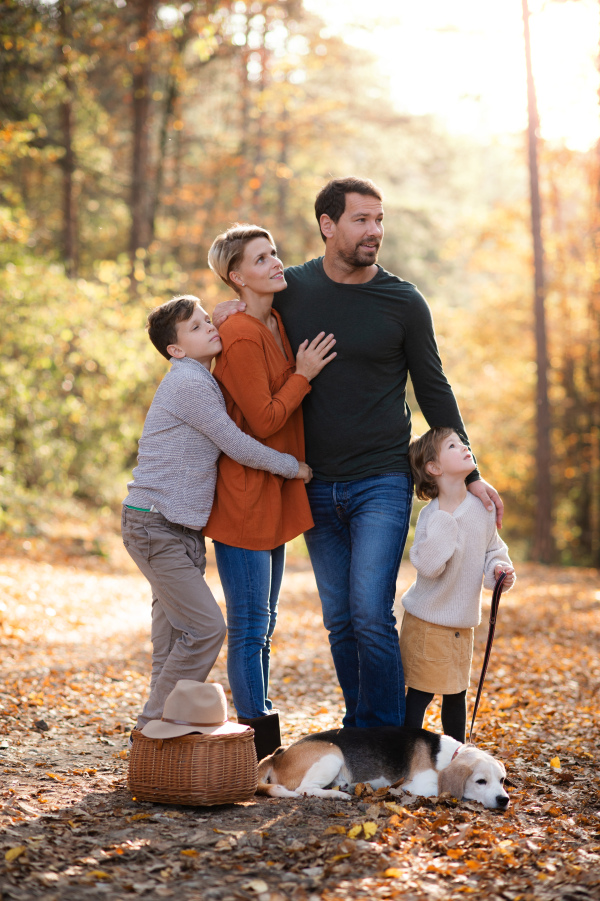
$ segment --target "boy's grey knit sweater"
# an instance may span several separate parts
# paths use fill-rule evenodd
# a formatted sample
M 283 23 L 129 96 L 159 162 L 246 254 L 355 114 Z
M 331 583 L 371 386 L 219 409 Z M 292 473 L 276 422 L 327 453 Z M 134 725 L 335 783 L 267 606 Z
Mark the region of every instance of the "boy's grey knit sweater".
M 139 445 L 138 464 L 133 471 L 133 480 L 128 485 L 129 492 L 123 503 L 134 507 L 150 509 L 154 505 L 167 520 L 196 529 L 202 528 L 206 523 L 212 507 L 217 473 L 217 461 L 221 451 L 243 465 L 268 471 L 289 479 L 298 476 L 298 462 L 293 456 L 275 451 L 242 432 L 228 416 L 223 396 L 215 379 L 201 363 L 186 357 L 180 360 L 171 358 L 171 368 L 160 383 L 147 415 Z
M 468 493 L 466 498 L 452 514 L 440 510 L 438 499 L 432 500 L 420 513 L 410 554 L 411 561 L 417 570 L 417 578 L 402 598 L 403 607 L 415 616 L 427 622 L 459 628 L 475 627 L 481 620 L 481 599 L 482 577 L 485 588 L 493 589 L 495 583 L 494 568 L 500 562 L 510 563 L 507 547 L 496 532 L 495 511 L 488 511 L 479 499 Z

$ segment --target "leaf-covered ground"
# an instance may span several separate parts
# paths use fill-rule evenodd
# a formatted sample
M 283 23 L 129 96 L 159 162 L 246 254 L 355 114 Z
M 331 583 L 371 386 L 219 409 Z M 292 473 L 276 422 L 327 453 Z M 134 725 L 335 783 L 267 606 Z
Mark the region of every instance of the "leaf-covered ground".
M 450 799 L 409 799 L 367 788 L 351 802 L 318 799 L 280 800 L 263 798 L 219 808 L 172 807 L 135 802 L 126 786 L 126 739 L 146 691 L 149 667 L 149 608 L 147 586 L 128 560 L 108 516 L 91 527 L 58 520 L 31 539 L 0 540 L 0 899 L 178 899 L 309 901 L 364 898 L 443 899 L 469 895 L 515 901 L 600 899 L 600 774 L 597 767 L 600 731 L 600 595 L 597 572 L 520 566 L 517 588 L 503 598 L 495 645 L 477 726 L 477 744 L 504 759 L 510 780 L 511 807 L 502 814 Z M 300 554 L 290 558 L 283 590 L 272 668 L 272 697 L 282 712 L 286 741 L 339 724 L 342 710 L 310 566 Z M 487 628 L 478 630 L 474 672 L 478 673 Z M 399 595 L 413 578 L 410 566 L 403 562 L 398 587 Z M 212 676 L 227 687 L 224 651 Z M 207 579 L 222 599 L 211 555 Z M 439 730 L 439 710 L 431 710 L 428 727 Z

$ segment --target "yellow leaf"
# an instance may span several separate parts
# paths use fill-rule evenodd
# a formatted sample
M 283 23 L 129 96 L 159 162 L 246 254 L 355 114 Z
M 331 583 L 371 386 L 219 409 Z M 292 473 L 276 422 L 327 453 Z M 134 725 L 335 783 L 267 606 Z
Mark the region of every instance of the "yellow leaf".
M 20 856 L 27 850 L 26 846 L 14 846 L 8 850 L 5 854 L 5 860 L 10 863 L 15 860 Z
M 344 826 L 337 826 L 333 825 L 324 830 L 324 835 L 340 834 L 344 835 L 346 834 L 346 830 Z
M 111 874 L 110 874 L 103 870 L 97 869 L 99 870 L 92 870 L 86 875 L 95 879 L 112 879 Z
M 194 857 L 198 855 L 198 851 L 195 849 L 182 849 L 179 854 L 189 857 Z
M 62 776 L 57 774 L 51 773 L 46 773 L 45 775 L 52 779 L 62 782 L 66 781 L 65 777 Z
M 390 811 L 396 814 L 403 814 L 406 812 L 404 808 L 396 803 L 392 802 L 385 802 L 385 808 Z
M 354 839 L 358 837 L 362 831 L 362 824 L 352 826 L 348 831 L 347 834 L 349 838 Z
M 552 768 L 560 770 L 561 768 L 561 763 L 558 755 L 550 760 L 550 765 Z
M 403 875 L 403 871 L 399 869 L 395 868 L 389 868 L 384 871 L 384 876 L 390 878 L 401 878 Z
M 447 850 L 447 856 L 453 859 L 459 859 L 460 857 L 464 856 L 465 852 L 463 849 L 456 848 L 452 848 Z
M 149 813 L 140 813 L 131 816 L 127 818 L 130 821 L 138 821 L 151 818 L 153 815 Z
M 348 857 L 352 855 L 349 851 L 348 853 L 339 854 L 334 856 L 330 859 L 330 862 L 336 862 L 340 860 Z
M 367 822 L 363 824 L 364 835 L 366 839 L 369 839 L 375 835 L 377 831 L 378 827 L 375 822 Z

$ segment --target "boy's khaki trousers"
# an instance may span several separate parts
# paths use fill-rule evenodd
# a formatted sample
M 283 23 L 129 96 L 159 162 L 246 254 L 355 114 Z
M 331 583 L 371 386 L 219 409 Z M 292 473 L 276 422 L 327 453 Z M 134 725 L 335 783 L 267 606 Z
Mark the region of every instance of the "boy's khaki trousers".
M 205 681 L 218 655 L 226 634 L 224 618 L 204 578 L 206 562 L 204 537 L 200 531 L 169 522 L 162 514 L 133 510 L 123 506 L 122 511 L 122 537 L 127 551 L 150 584 L 152 591 L 152 615 L 151 638 L 153 647 L 150 695 L 137 721 L 137 728 L 141 729 L 149 720 L 161 718 L 165 700 L 179 679 Z

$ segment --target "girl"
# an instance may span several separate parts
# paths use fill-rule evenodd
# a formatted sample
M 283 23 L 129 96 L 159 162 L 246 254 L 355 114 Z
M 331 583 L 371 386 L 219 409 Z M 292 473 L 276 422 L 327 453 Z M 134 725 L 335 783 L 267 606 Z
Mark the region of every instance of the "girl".
M 284 569 L 285 543 L 313 526 L 304 483 L 256 472 L 223 455 L 220 460 L 215 500 L 205 533 L 213 539 L 218 569 L 226 600 L 228 637 L 228 675 L 239 722 L 253 726 L 259 761 L 281 744 L 278 715 L 268 697 L 270 646 L 276 621 L 278 597 Z M 287 286 L 271 233 L 254 225 L 236 225 L 215 239 L 209 253 L 209 267 L 246 302 L 246 310 L 228 318 L 219 331 L 223 347 L 214 372 L 224 394 L 229 415 L 242 430 L 272 448 L 304 458 L 304 436 L 301 402 L 310 390 L 310 382 L 335 356 L 333 335 L 319 334 L 311 343 L 303 341 L 295 358 L 278 314 L 272 308 L 273 296 Z
M 491 589 L 501 572 L 506 572 L 505 588 L 511 588 L 516 578 L 506 546 L 497 534 L 494 512 L 487 511 L 480 501 L 467 491 L 465 480 L 476 465 L 470 450 L 451 428 L 433 428 L 409 445 L 409 459 L 418 498 L 431 500 L 419 515 L 410 558 L 417 570 L 417 579 L 401 599 L 405 609 L 400 636 L 400 647 L 407 688 L 405 726 L 422 727 L 425 712 L 434 694 L 443 694 L 441 716 L 444 733 L 464 743 L 466 730 L 466 692 L 469 684 L 473 645 L 474 626 L 481 622 L 481 585 Z

